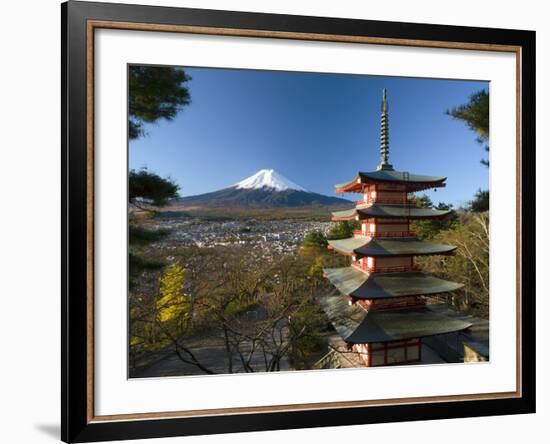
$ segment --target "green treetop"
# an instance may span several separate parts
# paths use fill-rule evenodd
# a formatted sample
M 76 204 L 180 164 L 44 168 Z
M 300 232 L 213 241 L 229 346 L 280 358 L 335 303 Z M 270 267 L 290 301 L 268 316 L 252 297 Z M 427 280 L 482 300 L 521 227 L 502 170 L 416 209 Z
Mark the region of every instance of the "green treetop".
M 136 139 L 144 135 L 143 123 L 153 123 L 160 119 L 172 120 L 183 107 L 191 103 L 191 97 L 188 88 L 185 84 L 192 79 L 182 68 L 150 66 L 129 66 L 129 95 L 128 112 L 129 116 L 128 127 L 129 140 Z
M 471 95 L 467 103 L 446 111 L 446 113 L 456 119 L 461 120 L 466 123 L 468 127 L 478 135 L 478 142 L 484 145 L 484 149 L 488 152 L 489 148 L 489 93 L 487 90 L 481 90 Z M 489 160 L 482 159 L 481 163 L 489 167 Z

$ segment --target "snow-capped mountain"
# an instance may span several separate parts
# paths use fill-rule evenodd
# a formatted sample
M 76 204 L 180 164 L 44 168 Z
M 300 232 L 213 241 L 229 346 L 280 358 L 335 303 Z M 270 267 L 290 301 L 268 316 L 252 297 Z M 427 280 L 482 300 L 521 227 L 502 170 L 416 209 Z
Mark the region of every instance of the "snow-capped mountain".
M 238 189 L 259 189 L 265 187 L 273 189 L 277 191 L 282 191 L 290 189 L 300 191 L 307 191 L 307 190 L 288 179 L 272 169 L 263 169 L 234 185 Z
M 272 208 L 305 207 L 319 207 L 342 208 L 350 206 L 350 202 L 344 199 L 324 195 L 308 191 L 304 188 L 272 169 L 263 169 L 252 175 L 229 187 L 216 191 L 199 195 L 180 198 L 176 203 L 186 207 L 225 208 Z

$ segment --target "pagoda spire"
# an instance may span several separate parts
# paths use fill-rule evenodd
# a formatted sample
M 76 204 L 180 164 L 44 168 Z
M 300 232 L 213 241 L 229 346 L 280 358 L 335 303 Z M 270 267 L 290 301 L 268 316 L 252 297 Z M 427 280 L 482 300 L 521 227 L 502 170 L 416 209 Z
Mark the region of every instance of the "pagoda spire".
M 388 115 L 388 111 L 387 92 L 385 87 L 382 92 L 381 115 L 380 145 L 380 149 L 381 161 L 377 168 L 379 170 L 393 170 L 393 166 L 389 162 L 389 130 Z

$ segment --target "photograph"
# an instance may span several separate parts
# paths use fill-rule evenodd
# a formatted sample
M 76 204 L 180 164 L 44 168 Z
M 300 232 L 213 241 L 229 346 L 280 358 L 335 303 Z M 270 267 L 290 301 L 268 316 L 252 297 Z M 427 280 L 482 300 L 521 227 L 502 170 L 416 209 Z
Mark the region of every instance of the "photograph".
M 489 294 L 490 198 L 489 81 L 383 76 L 323 72 L 281 71 L 139 64 L 127 64 L 127 126 L 128 142 L 127 199 L 128 378 L 148 378 L 353 369 L 387 366 L 480 365 L 490 362 L 490 303 Z

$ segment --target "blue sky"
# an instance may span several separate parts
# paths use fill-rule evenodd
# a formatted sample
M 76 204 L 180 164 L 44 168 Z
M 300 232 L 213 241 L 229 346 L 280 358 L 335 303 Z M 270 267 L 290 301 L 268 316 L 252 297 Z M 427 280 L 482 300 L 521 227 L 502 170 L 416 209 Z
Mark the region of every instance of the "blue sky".
M 272 168 L 308 190 L 334 196 L 334 184 L 351 180 L 358 171 L 374 171 L 379 162 L 380 103 L 382 87 L 388 89 L 390 141 L 390 161 L 397 170 L 421 174 L 447 176 L 447 188 L 427 192 L 435 202 L 450 202 L 457 206 L 468 201 L 479 188 L 488 189 L 488 169 L 479 162 L 485 154 L 474 133 L 463 123 L 444 114 L 446 109 L 465 103 L 472 93 L 489 86 L 486 82 L 328 74 L 197 68 L 184 68 L 193 79 L 188 83 L 193 103 L 183 109 L 172 122 L 162 121 L 145 126 L 147 136 L 129 143 L 129 168 L 146 168 L 163 176 L 169 176 L 181 186 L 180 195 L 187 196 L 216 190 L 233 184 L 263 168 Z

